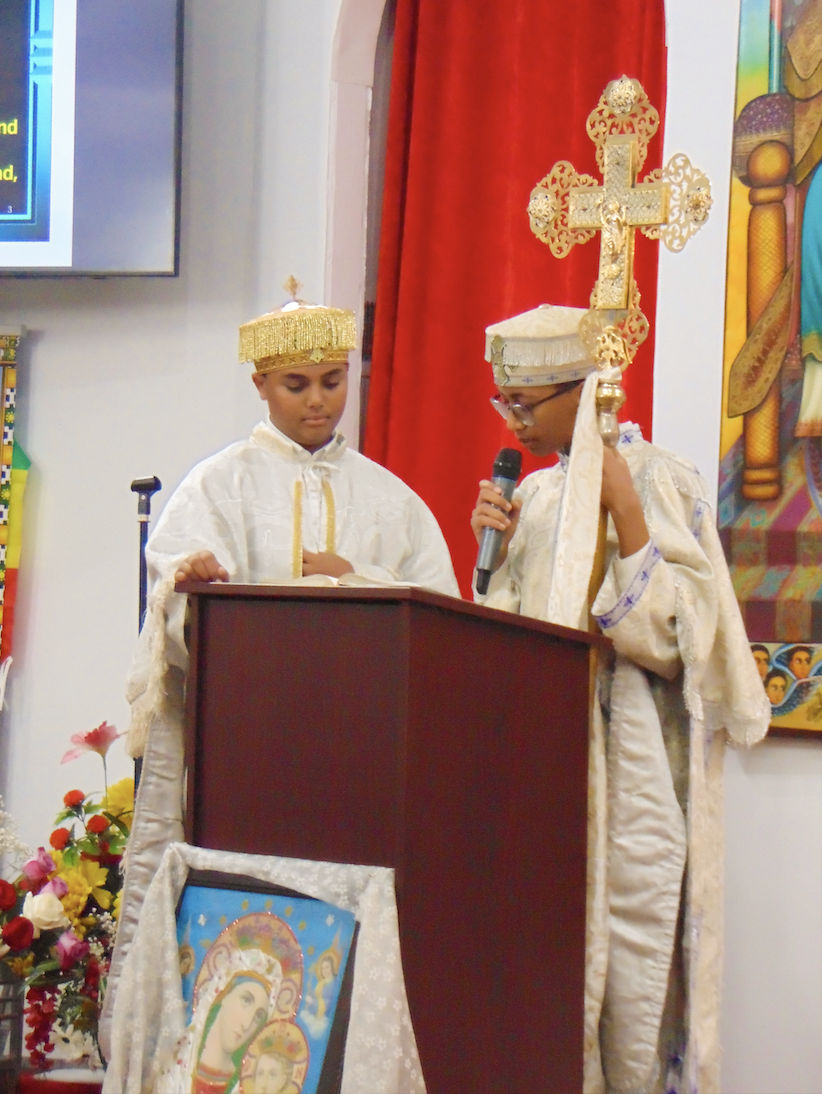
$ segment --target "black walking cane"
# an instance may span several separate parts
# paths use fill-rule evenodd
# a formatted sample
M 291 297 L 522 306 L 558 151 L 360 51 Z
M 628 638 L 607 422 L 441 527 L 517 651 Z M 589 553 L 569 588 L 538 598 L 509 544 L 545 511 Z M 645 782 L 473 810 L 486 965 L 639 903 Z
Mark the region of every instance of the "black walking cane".
M 151 496 L 162 488 L 161 481 L 156 476 L 134 480 L 131 484 L 131 490 L 138 494 L 139 554 L 139 590 L 138 633 L 142 630 L 147 610 L 147 570 L 145 554 L 151 510 Z M 139 784 L 142 766 L 142 758 L 135 758 L 135 793 Z

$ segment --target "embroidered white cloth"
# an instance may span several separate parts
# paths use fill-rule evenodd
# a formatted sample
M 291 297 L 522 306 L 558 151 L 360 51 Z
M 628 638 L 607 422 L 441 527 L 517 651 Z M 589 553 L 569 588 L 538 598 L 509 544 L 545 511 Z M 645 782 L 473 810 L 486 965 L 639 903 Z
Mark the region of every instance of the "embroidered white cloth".
M 623 426 L 618 449 L 628 461 L 652 539 L 640 555 L 621 560 L 612 521 L 608 531 L 609 567 L 593 608 L 605 633 L 613 639 L 616 657 L 601 667 L 591 727 L 588 938 L 585 1017 L 585 1094 L 664 1092 L 710 1094 L 719 1090 L 718 1018 L 722 943 L 722 762 L 726 735 L 734 745 L 750 746 L 766 734 L 770 712 L 750 651 L 702 479 L 690 464 L 644 441 L 635 425 Z M 577 461 L 575 480 L 564 458 L 556 467 L 528 475 L 518 490 L 524 507 L 506 562 L 492 578 L 486 605 L 571 625 L 570 618 L 551 615 L 552 593 L 559 593 L 579 626 L 589 577 L 577 561 L 590 550 L 573 521 L 560 523 L 569 506 L 568 492 L 599 498 L 602 460 Z
M 122 975 L 114 1011 L 109 1062 L 103 1086 L 104 1094 L 180 1094 L 191 1089 L 191 1077 L 186 1068 L 186 1016 L 179 965 L 175 909 L 190 869 L 206 869 L 249 876 L 286 887 L 354 912 L 360 926 L 355 962 L 350 1017 L 342 1079 L 342 1094 L 424 1094 L 425 1090 L 405 992 L 399 942 L 393 870 L 383 867 L 355 866 L 212 851 L 174 842 L 167 848 L 144 902 L 140 922 Z
M 413 583 L 456 597 L 460 596 L 448 549 L 434 516 L 418 496 L 395 475 L 349 448 L 339 432 L 321 449 L 311 454 L 264 420 L 254 430 L 250 439 L 233 445 L 196 466 L 169 500 L 151 537 L 146 552 L 150 584 L 147 615 L 127 683 L 127 696 L 133 711 L 128 743 L 130 754 L 144 758 L 130 841 L 120 921 L 101 1024 L 101 1043 L 106 1053 L 119 975 L 140 915 L 140 906 L 168 842 L 182 840 L 183 720 L 184 684 L 188 658 L 183 636 L 186 596 L 174 592 L 174 575 L 180 559 L 198 550 L 210 550 L 226 568 L 233 583 L 291 583 L 301 568 L 302 550 L 335 552 L 350 561 L 361 582 L 377 584 Z

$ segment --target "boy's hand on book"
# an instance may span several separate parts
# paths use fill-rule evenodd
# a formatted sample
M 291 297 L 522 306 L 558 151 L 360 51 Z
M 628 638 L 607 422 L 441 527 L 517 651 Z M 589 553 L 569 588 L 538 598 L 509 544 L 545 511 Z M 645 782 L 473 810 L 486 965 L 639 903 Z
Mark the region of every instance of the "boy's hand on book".
M 303 550 L 303 576 L 309 576 L 320 574 L 338 578 L 347 573 L 353 572 L 354 568 L 347 560 L 331 552 L 319 552 L 315 553 Z
M 189 556 L 180 563 L 175 574 L 175 580 L 177 584 L 192 581 L 218 581 L 227 582 L 229 578 L 228 572 L 217 560 L 213 553 L 205 549 Z

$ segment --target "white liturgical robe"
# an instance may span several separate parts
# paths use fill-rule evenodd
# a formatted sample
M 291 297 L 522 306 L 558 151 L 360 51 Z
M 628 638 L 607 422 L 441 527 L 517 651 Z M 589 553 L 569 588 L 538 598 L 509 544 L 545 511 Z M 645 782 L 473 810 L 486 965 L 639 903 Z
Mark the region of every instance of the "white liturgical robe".
M 585 1094 L 666 1092 L 708 1094 L 719 1091 L 718 1019 L 722 939 L 722 763 L 726 735 L 734 745 L 751 745 L 765 735 L 771 712 L 751 655 L 709 503 L 706 485 L 690 464 L 645 442 L 636 426 L 623 426 L 618 448 L 628 463 L 651 537 L 647 546 L 630 559 L 620 559 L 613 522 L 608 523 L 608 569 L 592 610 L 605 634 L 613 640 L 614 654 L 600 664 L 590 735 L 588 930 L 585 1023 Z M 551 607 L 586 549 L 569 521 L 565 537 L 556 536 L 570 493 L 599 497 L 602 456 L 579 461 L 580 476 L 572 483 L 567 461 L 528 476 L 517 491 L 524 507 L 506 561 L 492 578 L 485 604 L 566 625 L 583 626 L 583 619 L 557 618 Z M 585 604 L 586 579 L 574 604 Z
M 302 551 L 333 552 L 345 558 L 364 581 L 381 584 L 400 582 L 420 585 L 452 596 L 460 596 L 445 540 L 431 511 L 409 487 L 389 471 L 349 448 L 343 436 L 336 432 L 327 445 L 312 453 L 288 438 L 266 419 L 255 428 L 249 439 L 234 444 L 197 465 L 184 479 L 166 506 L 147 545 L 146 558 L 152 587 L 171 579 L 181 558 L 200 550 L 211 551 L 228 572 L 231 583 L 287 583 L 302 576 Z M 182 639 L 185 596 L 171 593 L 166 602 L 169 624 L 169 662 L 184 668 L 187 661 Z
M 148 543 L 146 553 L 150 585 L 148 612 L 126 688 L 133 715 L 127 746 L 133 755 L 144 755 L 142 779 L 135 807 L 119 929 L 101 1028 L 103 1047 L 108 1046 L 116 986 L 140 913 L 142 900 L 169 842 L 182 840 L 183 743 L 182 738 L 183 686 L 188 658 L 183 635 L 186 596 L 174 591 L 174 575 L 182 558 L 201 550 L 211 551 L 235 583 L 287 584 L 301 577 L 303 548 L 312 552 L 333 551 L 354 567 L 351 584 L 416 584 L 458 598 L 459 591 L 446 542 L 431 511 L 407 485 L 380 465 L 349 449 L 343 436 L 337 432 L 326 446 L 312 453 L 292 441 L 266 420 L 255 427 L 250 439 L 232 445 L 197 465 L 186 477 L 167 504 Z

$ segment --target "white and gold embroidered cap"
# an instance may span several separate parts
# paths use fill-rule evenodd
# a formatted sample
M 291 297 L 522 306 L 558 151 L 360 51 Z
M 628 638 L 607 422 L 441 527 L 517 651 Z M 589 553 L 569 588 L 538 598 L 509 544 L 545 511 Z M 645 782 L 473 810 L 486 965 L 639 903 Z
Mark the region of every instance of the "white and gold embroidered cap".
M 296 298 L 301 285 L 291 276 L 284 286 L 294 297 L 280 307 L 240 326 L 239 357 L 240 362 L 254 362 L 257 373 L 266 373 L 292 367 L 323 363 L 343 363 L 348 361 L 348 353 L 357 346 L 356 320 L 353 311 L 312 304 Z
M 495 382 L 498 387 L 513 386 L 547 386 L 583 378 L 595 369 L 595 363 L 591 359 L 579 335 L 580 322 L 587 309 L 543 304 L 538 307 L 487 327 L 485 359 L 492 364 Z

